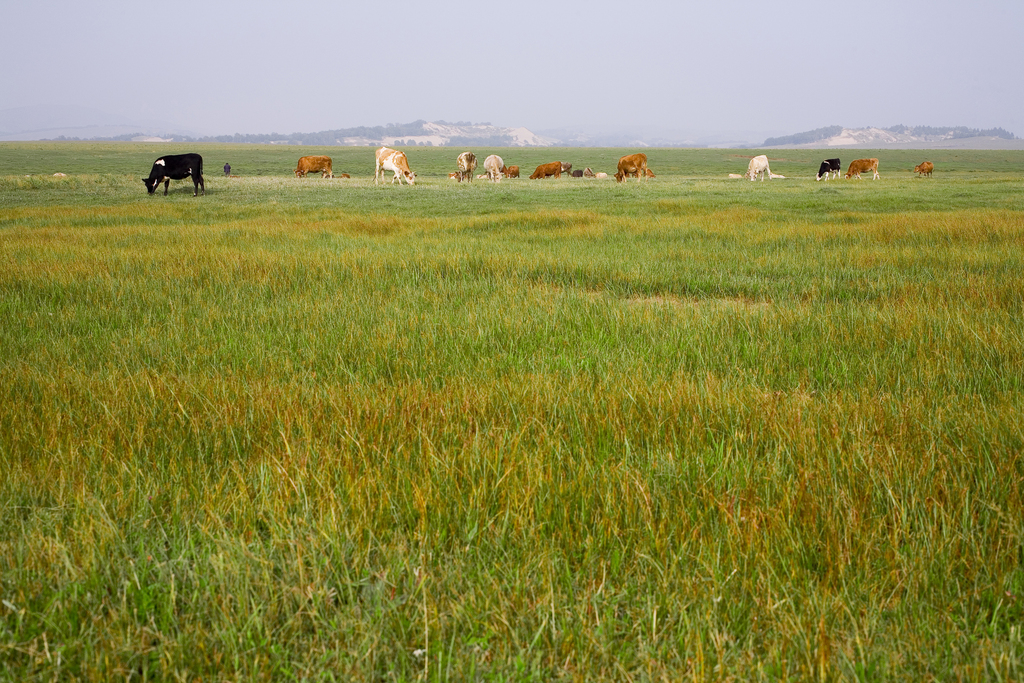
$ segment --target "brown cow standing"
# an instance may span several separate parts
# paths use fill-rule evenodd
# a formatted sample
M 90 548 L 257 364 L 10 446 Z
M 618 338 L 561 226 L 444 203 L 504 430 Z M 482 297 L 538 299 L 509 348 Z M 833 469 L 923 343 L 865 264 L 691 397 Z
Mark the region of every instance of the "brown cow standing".
M 332 165 L 332 159 L 328 156 L 305 156 L 300 158 L 294 172 L 296 177 L 305 177 L 307 173 L 320 171 L 323 178 L 329 177 L 333 178 Z
M 860 174 L 869 170 L 873 171 L 873 179 L 879 179 L 878 169 L 878 158 L 867 158 L 852 161 L 845 176 L 845 179 L 851 179 L 853 176 L 860 180 Z
M 511 166 L 506 166 L 503 171 L 506 178 L 520 178 L 520 168 L 516 165 Z
M 617 170 L 615 176 L 617 181 L 621 182 L 629 175 L 638 174 L 638 180 L 647 178 L 647 156 L 643 153 L 637 153 L 635 154 L 621 157 L 618 163 Z
M 932 162 L 927 162 L 927 161 L 915 166 L 914 171 L 920 175 L 918 176 L 925 175 L 931 176 L 934 166 Z
M 559 161 L 555 161 L 547 164 L 543 164 L 538 166 L 535 171 L 530 177 L 530 179 L 543 179 L 552 175 L 556 178 L 560 178 L 562 171 L 563 164 Z

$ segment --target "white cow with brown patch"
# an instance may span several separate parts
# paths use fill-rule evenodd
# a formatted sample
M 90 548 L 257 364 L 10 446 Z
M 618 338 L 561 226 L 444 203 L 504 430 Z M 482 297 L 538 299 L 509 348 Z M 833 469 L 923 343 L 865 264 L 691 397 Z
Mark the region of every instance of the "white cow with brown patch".
M 380 147 L 376 152 L 375 175 L 374 183 L 378 184 L 378 177 L 383 180 L 385 172 L 390 171 L 394 173 L 392 184 L 397 179 L 401 185 L 403 177 L 409 185 L 415 184 L 416 175 L 410 169 L 406 155 L 402 152 L 386 147 Z
M 503 173 L 505 168 L 503 160 L 500 156 L 492 154 L 485 159 L 484 164 L 484 169 L 488 178 L 493 182 L 500 182 Z
M 477 166 L 477 158 L 472 152 L 467 151 L 460 154 L 457 159 L 458 175 L 459 183 L 464 179 L 471 182 L 473 178 L 473 172 Z

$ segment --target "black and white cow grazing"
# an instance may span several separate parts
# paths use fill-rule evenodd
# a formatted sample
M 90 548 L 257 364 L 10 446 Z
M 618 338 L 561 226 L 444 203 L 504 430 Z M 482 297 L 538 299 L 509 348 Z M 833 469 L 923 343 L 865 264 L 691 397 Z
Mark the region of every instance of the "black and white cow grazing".
M 193 196 L 197 196 L 200 188 L 205 196 L 205 186 L 202 174 L 202 167 L 203 161 L 201 155 L 192 153 L 177 155 L 166 155 L 159 158 L 154 162 L 149 177 L 142 179 L 149 193 L 153 194 L 162 181 L 165 185 L 165 197 L 168 193 L 169 181 L 172 179 L 177 180 L 191 177 L 195 187 Z
M 840 159 L 835 158 L 833 159 L 826 159 L 821 164 L 817 175 L 816 180 L 820 181 L 823 177 L 828 181 L 830 171 L 833 175 L 833 177 L 837 177 L 841 171 L 841 164 Z

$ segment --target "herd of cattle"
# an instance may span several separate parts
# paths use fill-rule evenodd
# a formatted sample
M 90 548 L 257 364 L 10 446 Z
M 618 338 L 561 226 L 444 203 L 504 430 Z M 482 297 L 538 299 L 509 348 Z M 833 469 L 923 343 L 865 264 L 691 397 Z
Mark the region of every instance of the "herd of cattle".
M 163 183 L 167 195 L 170 180 L 193 179 L 195 197 L 201 189 L 205 196 L 205 185 L 202 174 L 203 160 L 198 153 L 162 156 L 155 161 L 148 178 L 142 179 L 150 195 Z M 416 174 L 411 170 L 405 153 L 386 147 L 376 149 L 374 182 L 384 181 L 386 172 L 393 172 L 392 182 L 415 184 Z M 657 177 L 647 165 L 647 157 L 643 152 L 620 157 L 614 177 L 618 183 L 632 177 L 638 180 Z M 599 179 L 608 178 L 608 173 L 593 172 L 591 168 L 573 171 L 571 163 L 555 161 L 537 166 L 530 179 L 559 178 L 563 173 L 576 178 L 584 177 Z M 519 167 L 514 165 L 506 166 L 501 156 L 493 154 L 485 159 L 483 165 L 484 173 L 475 177 L 499 183 L 502 178 L 520 178 Z M 334 178 L 332 160 L 329 156 L 301 156 L 294 171 L 295 176 L 301 178 L 310 173 L 320 172 L 322 178 Z M 771 172 L 766 154 L 752 157 L 745 175 L 729 174 L 733 178 L 763 179 L 766 173 L 770 179 L 786 177 Z M 450 179 L 471 182 L 477 165 L 477 156 L 467 150 L 457 157 L 457 171 L 448 174 Z M 877 158 L 865 158 L 852 161 L 844 177 L 860 179 L 860 173 L 873 171 L 873 179 L 879 179 Z M 841 170 L 840 158 L 822 160 L 815 180 L 837 178 Z M 915 166 L 915 173 L 931 176 L 934 166 L 930 161 Z M 342 173 L 337 177 L 350 178 L 350 174 Z

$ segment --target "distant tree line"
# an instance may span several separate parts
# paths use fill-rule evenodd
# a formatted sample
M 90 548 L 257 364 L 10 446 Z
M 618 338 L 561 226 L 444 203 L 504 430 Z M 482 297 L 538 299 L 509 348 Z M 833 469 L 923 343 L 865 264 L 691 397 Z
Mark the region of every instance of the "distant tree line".
M 363 126 L 344 129 L 336 129 L 310 133 L 295 133 L 284 135 L 276 133 L 266 134 L 239 134 L 197 138 L 196 142 L 251 143 L 282 143 L 301 145 L 337 145 L 339 140 L 350 137 L 376 139 L 387 137 L 407 137 L 431 134 L 424 128 L 425 120 L 418 120 L 407 124 L 391 124 L 369 127 Z
M 840 134 L 843 130 L 843 126 L 830 126 L 787 136 L 769 138 L 764 141 L 763 146 L 776 146 L 814 143 Z
M 944 136 L 953 139 L 976 137 L 996 137 L 1006 139 L 1016 139 L 1014 134 L 1001 128 L 985 129 L 975 129 L 962 126 L 956 127 L 936 127 L 922 126 L 910 127 L 900 124 L 883 130 L 897 134 L 908 134 L 916 136 Z

